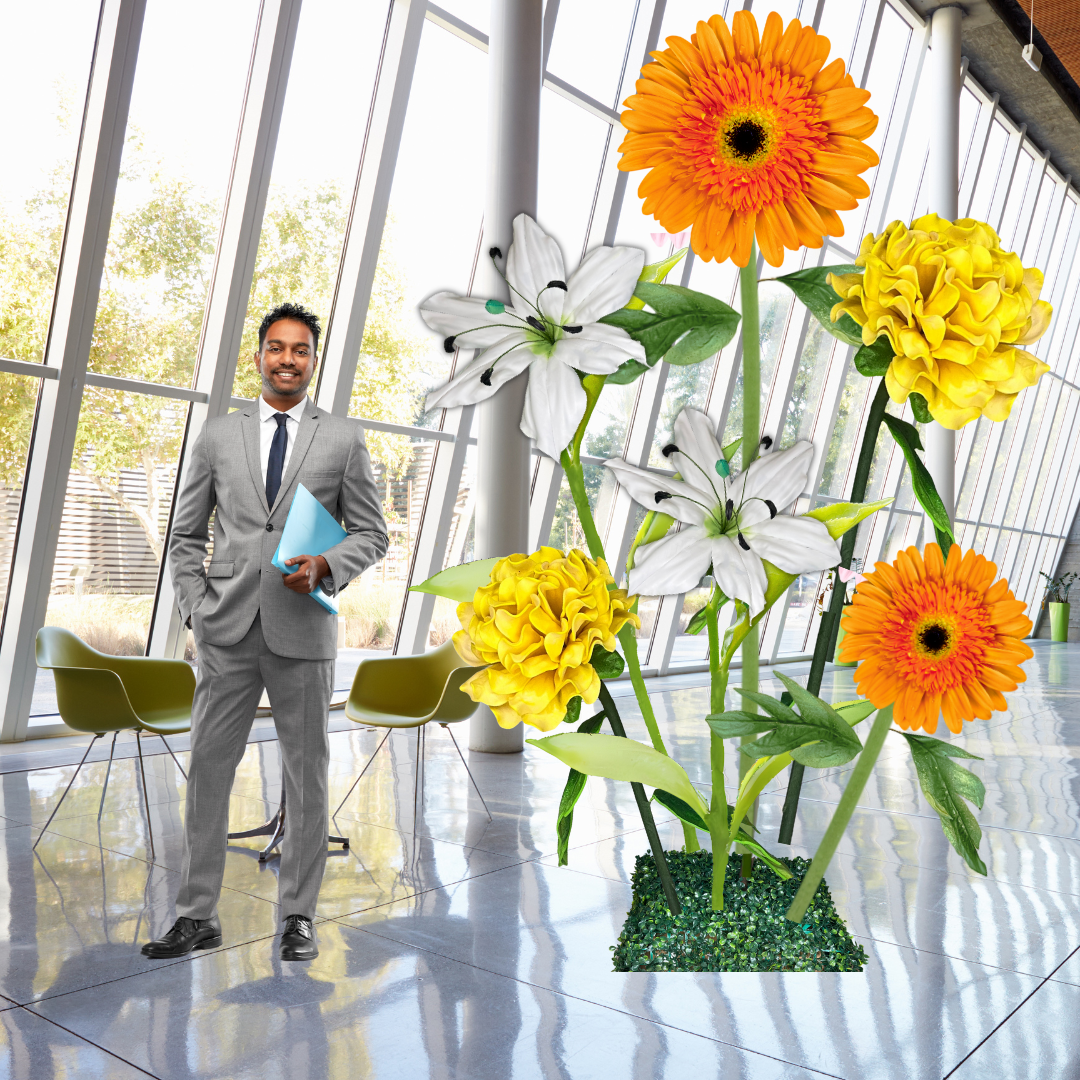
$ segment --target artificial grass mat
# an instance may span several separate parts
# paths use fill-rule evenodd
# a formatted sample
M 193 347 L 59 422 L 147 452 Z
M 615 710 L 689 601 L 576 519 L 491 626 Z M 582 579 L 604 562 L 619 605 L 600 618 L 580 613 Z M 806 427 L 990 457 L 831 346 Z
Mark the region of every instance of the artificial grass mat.
M 868 959 L 864 949 L 854 941 L 836 911 L 826 883 L 821 883 L 802 923 L 790 923 L 784 916 L 811 862 L 803 858 L 781 858 L 795 876 L 785 882 L 756 858 L 748 887 L 740 879 L 742 856 L 731 854 L 726 868 L 724 911 L 711 909 L 713 853 L 704 850 L 693 853 L 666 852 L 667 860 L 683 911 L 674 918 L 668 908 L 651 853 L 638 856 L 632 880 L 633 902 L 614 951 L 615 971 L 776 971 L 859 972 Z

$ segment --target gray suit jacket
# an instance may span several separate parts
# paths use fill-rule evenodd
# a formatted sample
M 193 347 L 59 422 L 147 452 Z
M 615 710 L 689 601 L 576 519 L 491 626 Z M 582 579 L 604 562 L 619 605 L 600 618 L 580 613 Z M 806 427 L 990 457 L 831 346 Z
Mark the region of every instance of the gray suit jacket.
M 230 414 L 209 420 L 194 446 L 174 518 L 169 557 L 176 597 L 183 620 L 190 618 L 197 638 L 221 647 L 239 643 L 260 611 L 266 644 L 276 655 L 305 659 L 333 659 L 336 655 L 337 619 L 311 597 L 290 591 L 283 585 L 281 572 L 271 564 L 298 482 L 303 484 L 345 528 L 349 536 L 322 554 L 329 565 L 335 594 L 386 554 L 388 537 L 361 427 L 356 422 L 326 413 L 309 400 L 296 431 L 296 438 L 274 507 L 267 507 L 260 455 L 258 402 L 254 402 Z M 215 514 L 213 556 L 208 568 L 204 570 L 211 516 Z

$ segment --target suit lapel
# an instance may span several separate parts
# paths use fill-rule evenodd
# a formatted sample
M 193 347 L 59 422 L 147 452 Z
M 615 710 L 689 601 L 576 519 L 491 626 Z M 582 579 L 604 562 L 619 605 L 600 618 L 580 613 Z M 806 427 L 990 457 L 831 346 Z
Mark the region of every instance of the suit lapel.
M 268 516 L 269 510 L 267 504 L 260 455 L 260 418 L 258 402 L 257 401 L 244 412 L 241 426 L 249 470 L 260 502 Z
M 275 508 L 280 504 L 281 500 L 290 489 L 308 450 L 318 425 L 318 409 L 309 398 L 297 429 L 296 439 L 289 456 L 288 467 L 283 477 L 275 504 Z

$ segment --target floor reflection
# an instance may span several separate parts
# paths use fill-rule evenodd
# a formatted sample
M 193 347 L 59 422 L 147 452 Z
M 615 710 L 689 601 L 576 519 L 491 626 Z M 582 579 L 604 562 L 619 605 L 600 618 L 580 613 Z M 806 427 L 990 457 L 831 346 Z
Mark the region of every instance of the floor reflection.
M 903 744 L 887 745 L 828 876 L 832 896 L 871 957 L 866 973 L 849 975 L 615 974 L 609 956 L 626 911 L 635 859 L 648 848 L 627 786 L 590 780 L 576 811 L 568 867 L 557 867 L 555 822 L 566 771 L 544 754 L 468 756 L 493 818 L 489 820 L 447 738 L 429 737 L 423 804 L 414 812 L 415 736 L 394 733 L 337 816 L 332 830 L 350 837 L 350 849 L 332 849 L 318 908 L 321 957 L 311 964 L 282 965 L 277 957 L 277 859 L 258 862 L 259 839 L 230 844 L 221 907 L 224 947 L 167 964 L 142 958 L 138 944 L 172 925 L 185 807 L 184 777 L 163 753 L 147 758 L 147 791 L 157 859 L 151 859 L 136 762 L 116 760 L 103 813 L 97 816 L 105 762 L 88 762 L 35 852 L 33 843 L 75 767 L 68 764 L 0 774 L 0 1077 L 182 1077 L 323 1080 L 328 1077 L 549 1078 L 714 1078 L 903 1077 L 1066 1076 L 1080 1073 L 1080 1045 L 1072 1018 L 1080 1002 L 1080 692 L 1069 676 L 1080 647 L 1037 643 L 1028 681 L 1013 697 L 1011 712 L 969 727 L 956 741 L 984 759 L 971 764 L 987 785 L 982 852 L 990 874 L 975 876 L 951 851 L 919 788 Z M 655 708 L 668 744 L 707 794 L 706 689 L 684 674 L 667 691 L 655 684 Z M 234 787 L 229 828 L 251 828 L 273 812 L 281 786 L 277 744 L 249 745 Z M 846 781 L 845 770 L 808 773 L 792 851 L 813 853 Z M 383 733 L 356 728 L 331 734 L 331 806 L 342 800 Z M 777 783 L 762 798 L 758 825 L 767 844 L 775 839 L 784 791 Z M 825 683 L 835 701 L 853 696 L 850 671 L 837 671 Z M 662 812 L 657 816 L 666 844 L 682 844 L 679 824 Z M 619 700 L 630 732 L 644 733 L 631 695 Z

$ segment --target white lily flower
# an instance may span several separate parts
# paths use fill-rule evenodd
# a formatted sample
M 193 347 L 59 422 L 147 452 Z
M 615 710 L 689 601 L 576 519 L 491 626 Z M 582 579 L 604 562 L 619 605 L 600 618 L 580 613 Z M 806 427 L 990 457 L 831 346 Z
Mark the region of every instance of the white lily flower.
M 683 529 L 637 549 L 629 581 L 629 592 L 650 595 L 679 594 L 693 589 L 710 568 L 718 587 L 729 597 L 746 603 L 752 618 L 764 609 L 767 581 L 762 559 L 793 575 L 833 568 L 840 560 L 839 546 L 823 523 L 813 518 L 781 514 L 804 490 L 813 456 L 813 444 L 802 441 L 789 449 L 765 454 L 734 477 L 715 437 L 713 424 L 704 413 L 688 408 L 681 412 L 674 425 L 674 442 L 663 449 L 682 480 L 635 467 L 618 458 L 605 462 L 634 499 L 648 508 L 664 511 L 683 523 Z
M 427 326 L 446 336 L 443 347 L 450 353 L 457 347 L 483 350 L 446 384 L 427 396 L 427 409 L 473 404 L 492 396 L 498 388 L 527 368 L 531 369 L 521 422 L 522 432 L 534 439 L 541 451 L 556 459 L 570 443 L 586 409 L 587 399 L 578 374 L 611 374 L 628 359 L 645 360 L 644 348 L 621 329 L 596 322 L 599 318 L 625 306 L 633 294 L 644 262 L 644 252 L 625 247 L 604 247 L 590 253 L 568 279 L 558 244 L 524 213 L 513 221 L 514 238 L 506 262 L 506 277 L 512 293 L 511 304 L 438 292 L 419 307 Z

